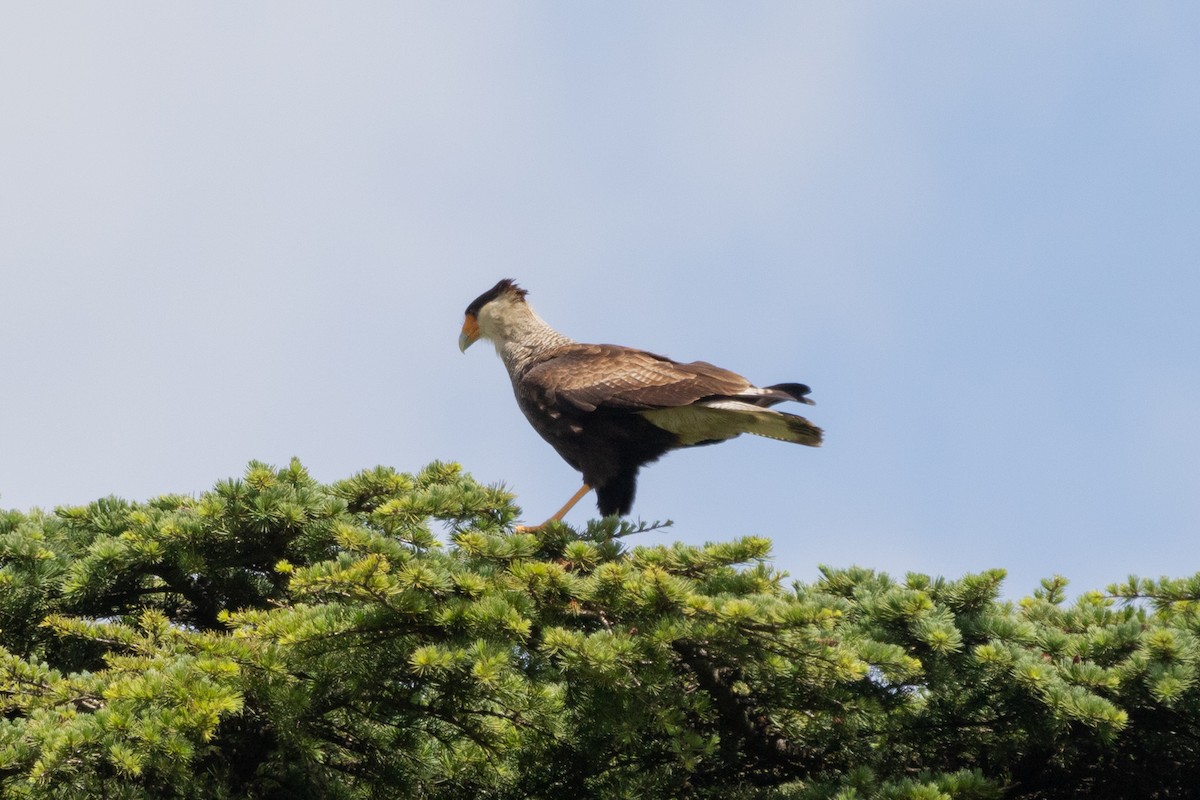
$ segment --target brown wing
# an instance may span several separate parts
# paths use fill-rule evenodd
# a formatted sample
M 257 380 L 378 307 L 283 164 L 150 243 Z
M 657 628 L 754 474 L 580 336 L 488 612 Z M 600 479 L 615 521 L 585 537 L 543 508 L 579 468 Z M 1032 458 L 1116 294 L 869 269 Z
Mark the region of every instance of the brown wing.
M 665 357 L 639 350 L 612 345 L 586 345 L 576 344 L 560 348 L 526 370 L 520 379 L 524 391 L 542 395 L 552 404 L 564 404 L 581 411 L 593 411 L 599 408 L 633 411 L 684 406 L 709 397 L 734 396 L 751 387 L 751 383 L 739 375 L 704 362 L 679 363 Z

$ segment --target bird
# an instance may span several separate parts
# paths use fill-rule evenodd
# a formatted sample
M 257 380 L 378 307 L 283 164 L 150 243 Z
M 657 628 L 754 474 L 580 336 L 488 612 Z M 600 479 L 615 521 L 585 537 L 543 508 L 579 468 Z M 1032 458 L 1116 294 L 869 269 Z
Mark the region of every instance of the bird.
M 562 519 L 590 490 L 595 490 L 598 511 L 605 517 L 628 515 L 632 509 L 639 469 L 673 450 L 725 441 L 746 433 L 813 447 L 821 446 L 824 432 L 803 417 L 775 410 L 773 406 L 788 401 L 812 405 L 809 386 L 799 383 L 781 383 L 758 388 L 742 376 L 702 361 L 683 363 L 643 350 L 616 345 L 579 343 L 558 332 L 536 314 L 526 300 L 528 292 L 510 279 L 503 279 L 467 305 L 458 345 L 463 353 L 480 338 L 491 341 L 508 372 L 519 408 L 532 426 L 583 479 L 583 487 L 542 525 L 518 527 L 523 531 L 536 531 Z

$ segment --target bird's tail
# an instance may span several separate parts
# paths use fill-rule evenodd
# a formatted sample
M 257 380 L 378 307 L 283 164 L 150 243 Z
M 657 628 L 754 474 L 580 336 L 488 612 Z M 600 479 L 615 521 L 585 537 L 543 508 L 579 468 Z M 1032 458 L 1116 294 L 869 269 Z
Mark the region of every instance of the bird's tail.
M 709 401 L 702 404 L 726 415 L 737 419 L 739 427 L 746 433 L 815 447 L 821 445 L 823 438 L 823 431 L 803 417 L 763 407 L 762 405 L 730 400 Z
M 736 399 L 716 399 L 703 401 L 687 406 L 645 411 L 640 414 L 655 425 L 677 435 L 681 445 L 688 446 L 723 441 L 745 433 L 810 446 L 820 446 L 823 436 L 821 429 L 813 425 L 805 418 L 763 407 L 755 399 L 751 401 Z
M 809 386 L 799 383 L 781 383 L 759 388 L 753 387 L 743 394 L 738 395 L 737 399 L 765 408 L 773 406 L 779 403 L 793 401 L 815 406 L 815 402 L 806 396 L 811 392 Z

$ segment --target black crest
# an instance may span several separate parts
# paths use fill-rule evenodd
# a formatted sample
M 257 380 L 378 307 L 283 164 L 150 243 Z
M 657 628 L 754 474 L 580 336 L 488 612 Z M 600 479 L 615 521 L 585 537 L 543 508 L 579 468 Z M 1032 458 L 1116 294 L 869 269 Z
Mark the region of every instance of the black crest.
M 521 288 L 511 279 L 505 279 L 501 280 L 493 287 L 481 295 L 468 305 L 465 314 L 477 316 L 483 306 L 505 293 L 511 293 L 522 299 L 527 295 L 527 291 Z

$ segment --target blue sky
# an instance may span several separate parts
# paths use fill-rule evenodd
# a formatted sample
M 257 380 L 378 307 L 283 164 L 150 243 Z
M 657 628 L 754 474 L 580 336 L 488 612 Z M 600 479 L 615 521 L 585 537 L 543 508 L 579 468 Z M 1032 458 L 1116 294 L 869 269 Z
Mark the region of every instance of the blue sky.
M 553 511 L 578 487 L 578 477 L 522 420 L 499 362 L 487 348 L 456 351 L 462 308 L 502 276 L 518 279 L 541 316 L 575 339 L 636 345 L 683 360 L 707 359 L 759 382 L 808 382 L 828 444 L 817 451 L 752 438 L 671 455 L 643 472 L 635 517 L 676 521 L 646 542 L 770 535 L 778 567 L 808 581 L 821 563 L 949 575 L 1003 566 L 1011 597 L 1060 572 L 1078 592 L 1137 575 L 1189 575 L 1200 569 L 1200 319 L 1200 9 L 1189 3 L 651 3 L 10 4 L 0 11 L 0 361 L 5 382 L 0 428 L 0 507 L 25 508 L 203 490 L 257 459 L 279 464 L 297 455 L 317 478 L 330 481 L 382 462 L 410 471 L 433 459 L 458 460 L 482 482 L 505 482 L 534 522 Z M 579 524 L 595 511 L 590 498 L 567 518 Z

